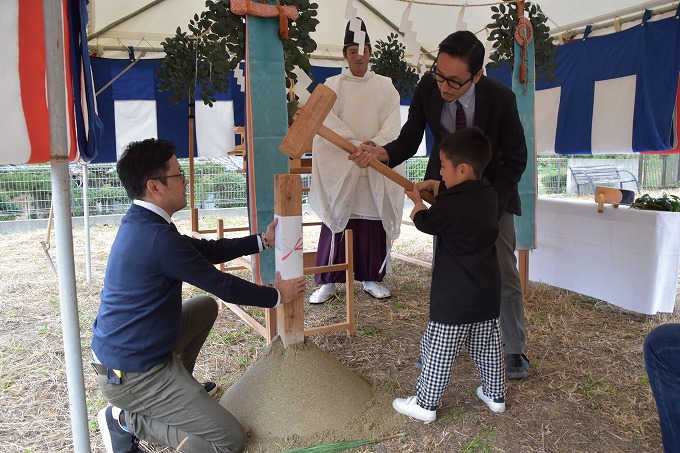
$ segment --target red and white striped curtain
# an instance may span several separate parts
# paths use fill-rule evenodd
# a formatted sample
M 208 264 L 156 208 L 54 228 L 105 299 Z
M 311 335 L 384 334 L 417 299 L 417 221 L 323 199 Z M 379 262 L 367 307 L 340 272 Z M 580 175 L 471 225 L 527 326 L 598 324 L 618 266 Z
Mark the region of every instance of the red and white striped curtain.
M 0 0 L 2 11 L 0 15 L 0 106 L 0 135 L 2 142 L 0 149 L 0 164 L 46 163 L 50 161 L 50 148 L 46 78 L 46 64 L 42 0 Z M 86 23 L 85 0 L 63 2 L 64 24 L 68 24 L 64 31 L 66 84 L 69 149 L 69 161 L 80 159 L 88 161 L 94 157 L 96 147 L 87 147 L 90 124 L 98 120 L 94 106 L 94 97 L 85 94 L 88 87 L 86 75 L 89 71 L 89 59 L 86 52 L 84 62 L 80 51 L 87 46 L 85 41 L 72 42 L 74 36 L 86 40 L 79 23 L 75 25 L 69 15 L 69 8 L 74 8 L 76 19 L 82 10 L 85 15 L 81 22 Z M 77 130 L 80 130 L 81 147 L 77 145 Z M 90 113 L 87 108 L 87 99 L 92 99 Z M 83 119 L 77 128 L 77 118 Z M 75 55 L 78 61 L 72 61 Z M 69 31 L 74 26 L 78 28 Z

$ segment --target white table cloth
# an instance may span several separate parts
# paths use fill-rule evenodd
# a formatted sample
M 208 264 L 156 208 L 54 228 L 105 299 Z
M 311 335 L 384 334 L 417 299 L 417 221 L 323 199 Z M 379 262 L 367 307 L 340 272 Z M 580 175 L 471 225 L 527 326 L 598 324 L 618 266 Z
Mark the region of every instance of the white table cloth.
M 605 205 L 604 213 L 599 215 L 595 201 L 542 198 L 537 199 L 536 224 L 537 248 L 529 254 L 529 279 L 573 291 L 602 300 L 623 308 L 645 314 L 654 314 L 658 312 L 673 312 L 678 284 L 678 275 L 680 260 L 680 213 L 648 211 Z

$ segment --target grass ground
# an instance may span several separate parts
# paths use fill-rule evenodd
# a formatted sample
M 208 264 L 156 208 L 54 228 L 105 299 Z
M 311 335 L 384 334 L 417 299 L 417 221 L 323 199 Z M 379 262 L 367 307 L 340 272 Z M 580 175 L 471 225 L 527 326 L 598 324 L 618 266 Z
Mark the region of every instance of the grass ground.
M 452 379 L 436 422 L 429 425 L 406 419 L 401 428 L 405 436 L 354 450 L 360 452 L 654 452 L 662 450 L 658 419 L 645 372 L 641 348 L 645 335 L 656 326 L 666 322 L 680 322 L 680 312 L 645 316 L 626 311 L 603 302 L 543 284 L 531 283 L 526 298 L 528 353 L 534 374 L 526 380 L 509 382 L 507 410 L 502 416 L 490 413 L 473 395 L 479 380 L 470 361 L 464 353 L 454 367 Z M 46 230 L 0 236 L 0 452 L 72 452 L 72 435 L 66 382 L 58 283 L 40 244 Z M 418 354 L 419 338 L 427 321 L 429 278 L 427 269 L 401 261 L 394 261 L 394 271 L 384 281 L 394 296 L 384 300 L 373 300 L 356 285 L 356 335 L 350 338 L 341 332 L 315 336 L 312 341 L 371 382 L 393 390 L 396 397 L 412 394 L 418 374 L 412 365 Z M 73 231 L 77 278 L 77 291 L 90 436 L 93 451 L 104 451 L 96 423 L 96 412 L 105 405 L 88 362 L 92 322 L 96 314 L 107 257 L 117 226 L 93 226 L 91 234 L 92 282 L 85 282 L 84 232 L 80 228 Z M 216 380 L 223 389 L 255 362 L 265 349 L 266 342 L 228 310 L 223 310 L 198 361 L 196 375 L 199 380 Z M 394 249 L 398 253 L 429 261 L 431 239 L 406 226 Z M 305 306 L 307 325 L 317 325 L 338 319 L 344 311 L 343 296 L 322 306 Z M 312 250 L 319 230 L 305 230 L 305 250 Z M 196 293 L 195 288 L 185 287 L 186 297 Z M 179 222 L 180 231 L 188 232 L 188 223 Z M 151 451 L 164 452 L 172 450 L 148 446 Z M 250 310 L 255 317 L 263 317 L 261 310 Z M 56 262 L 54 243 L 49 253 Z M 307 297 L 315 287 L 310 279 Z M 245 219 L 231 219 L 238 225 Z

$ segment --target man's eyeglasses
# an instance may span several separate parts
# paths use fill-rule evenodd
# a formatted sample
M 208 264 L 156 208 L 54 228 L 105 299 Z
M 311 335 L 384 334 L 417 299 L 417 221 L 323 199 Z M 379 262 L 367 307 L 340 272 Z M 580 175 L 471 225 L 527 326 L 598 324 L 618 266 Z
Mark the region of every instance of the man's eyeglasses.
M 182 181 L 186 180 L 184 170 L 180 169 L 178 174 L 162 176 L 153 178 L 149 178 L 149 179 L 156 180 L 166 180 L 170 178 L 179 177 L 181 177 Z
M 462 83 L 452 79 L 446 77 L 437 71 L 437 66 L 436 62 L 432 65 L 431 72 L 435 78 L 438 83 L 447 82 L 448 86 L 454 89 L 459 90 L 468 83 L 473 80 L 478 71 L 473 72 L 473 74 L 466 80 Z

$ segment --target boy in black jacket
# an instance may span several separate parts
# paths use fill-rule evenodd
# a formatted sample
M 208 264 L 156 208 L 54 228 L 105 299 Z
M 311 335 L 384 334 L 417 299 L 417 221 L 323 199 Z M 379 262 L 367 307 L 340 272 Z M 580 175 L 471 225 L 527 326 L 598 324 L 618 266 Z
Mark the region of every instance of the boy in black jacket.
M 419 231 L 437 236 L 430 296 L 430 321 L 421 341 L 420 349 L 423 366 L 416 387 L 416 395 L 408 398 L 396 398 L 392 406 L 399 412 L 428 423 L 436 420 L 436 410 L 449 383 L 452 366 L 460 351 L 465 346 L 482 380 L 482 385 L 477 388 L 477 396 L 494 412 L 504 412 L 506 391 L 504 361 L 499 321 L 500 309 L 500 274 L 495 243 L 498 233 L 498 221 L 497 194 L 487 180 L 479 178 L 491 157 L 491 142 L 478 127 L 461 130 L 444 138 L 439 149 L 442 181 L 429 180 L 416 184 L 413 190 L 405 192 L 415 205 L 410 216 Z M 423 203 L 418 190 L 428 190 L 435 193 L 435 203 L 428 209 Z

